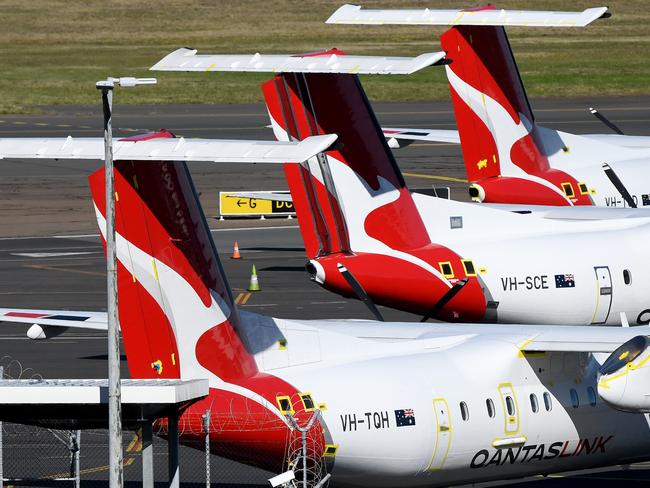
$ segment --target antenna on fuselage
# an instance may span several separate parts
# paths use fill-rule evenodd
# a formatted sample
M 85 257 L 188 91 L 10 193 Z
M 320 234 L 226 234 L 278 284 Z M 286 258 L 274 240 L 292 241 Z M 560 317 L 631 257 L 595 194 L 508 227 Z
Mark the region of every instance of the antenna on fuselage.
M 337 268 L 356 295 L 358 299 L 362 301 L 375 317 L 379 321 L 386 321 L 372 300 L 366 292 L 360 283 L 346 267 L 340 263 L 337 263 Z
M 430 318 L 434 316 L 467 284 L 469 280 L 467 277 L 455 283 L 444 295 L 443 295 L 439 301 L 435 303 L 433 307 L 423 316 L 420 322 L 426 322 Z
M 620 135 L 624 135 L 623 131 L 616 125 L 607 118 L 596 109 L 590 106 L 589 110 L 591 114 L 592 114 L 599 120 L 609 128 L 616 133 Z
M 634 208 L 638 208 L 636 203 L 622 182 L 618 177 L 612 168 L 605 162 L 602 166 L 604 171 L 606 175 L 628 205 L 629 207 Z

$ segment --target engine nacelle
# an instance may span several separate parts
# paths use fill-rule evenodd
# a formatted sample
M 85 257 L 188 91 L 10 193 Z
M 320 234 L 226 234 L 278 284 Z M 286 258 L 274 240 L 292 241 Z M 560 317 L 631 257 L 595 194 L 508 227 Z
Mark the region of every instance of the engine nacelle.
M 623 411 L 639 413 L 650 413 L 650 336 L 637 336 L 630 340 L 614 351 L 601 367 L 599 372 L 598 393 L 603 400 L 614 408 Z

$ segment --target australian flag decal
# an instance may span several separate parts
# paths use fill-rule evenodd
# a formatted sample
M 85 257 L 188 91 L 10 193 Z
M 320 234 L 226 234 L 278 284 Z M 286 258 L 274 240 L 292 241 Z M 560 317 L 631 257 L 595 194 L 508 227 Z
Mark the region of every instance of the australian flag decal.
M 415 426 L 415 417 L 413 409 L 403 409 L 401 410 L 395 410 L 396 425 L 397 427 L 410 426 Z
M 555 275 L 555 282 L 556 288 L 575 288 L 575 280 L 573 274 L 562 274 L 560 275 Z
M 648 194 L 642 194 L 642 202 L 643 206 L 646 206 L 650 205 L 650 195 Z

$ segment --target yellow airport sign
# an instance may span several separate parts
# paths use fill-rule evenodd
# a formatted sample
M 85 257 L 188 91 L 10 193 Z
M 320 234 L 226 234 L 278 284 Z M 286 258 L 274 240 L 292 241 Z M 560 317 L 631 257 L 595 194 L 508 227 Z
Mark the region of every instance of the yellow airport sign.
M 238 196 L 238 192 L 219 192 L 220 216 L 251 216 L 274 215 L 295 215 L 294 207 L 292 201 L 282 201 L 260 198 L 254 198 Z M 272 195 L 280 193 L 288 194 L 288 192 L 266 192 L 256 191 L 255 194 L 267 194 Z

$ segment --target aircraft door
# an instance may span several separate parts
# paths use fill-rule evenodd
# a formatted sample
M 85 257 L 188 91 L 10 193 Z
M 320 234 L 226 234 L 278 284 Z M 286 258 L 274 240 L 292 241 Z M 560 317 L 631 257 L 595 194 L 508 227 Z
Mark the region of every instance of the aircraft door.
M 445 399 L 441 398 L 435 398 L 433 402 L 434 415 L 436 423 L 436 429 L 433 453 L 427 471 L 434 471 L 443 469 L 444 464 L 446 460 L 449 451 L 451 439 L 451 422 L 448 405 Z
M 591 324 L 602 324 L 606 322 L 610 313 L 612 298 L 612 282 L 609 267 L 603 266 L 594 268 L 597 280 L 597 291 L 596 306 Z
M 519 432 L 519 408 L 512 384 L 510 383 L 505 383 L 498 386 L 498 388 L 504 413 L 504 431 L 505 435 L 513 435 Z

